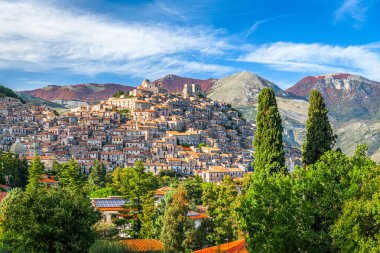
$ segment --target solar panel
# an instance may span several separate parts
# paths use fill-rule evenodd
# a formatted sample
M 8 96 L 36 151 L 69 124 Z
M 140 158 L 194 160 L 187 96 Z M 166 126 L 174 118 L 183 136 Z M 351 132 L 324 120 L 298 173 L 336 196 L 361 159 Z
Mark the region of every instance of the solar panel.
M 119 207 L 124 205 L 126 201 L 127 200 L 121 199 L 96 199 L 95 202 L 95 206 L 98 207 Z

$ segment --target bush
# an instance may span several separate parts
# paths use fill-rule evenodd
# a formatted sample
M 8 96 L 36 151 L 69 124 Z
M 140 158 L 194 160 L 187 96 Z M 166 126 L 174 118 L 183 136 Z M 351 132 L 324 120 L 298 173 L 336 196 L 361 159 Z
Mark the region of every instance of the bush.
M 127 253 L 132 251 L 129 251 L 127 246 L 117 241 L 97 240 L 92 246 L 89 251 L 91 253 Z

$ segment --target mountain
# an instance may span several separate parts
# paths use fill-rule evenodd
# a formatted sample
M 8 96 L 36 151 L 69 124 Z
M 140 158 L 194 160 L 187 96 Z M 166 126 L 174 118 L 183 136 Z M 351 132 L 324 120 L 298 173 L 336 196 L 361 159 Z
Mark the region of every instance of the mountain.
M 23 91 L 20 93 L 25 93 L 48 101 L 63 100 L 75 101 L 96 102 L 106 99 L 113 96 L 117 91 L 131 91 L 134 87 L 117 84 L 100 84 L 90 83 L 88 84 L 66 85 L 67 86 L 50 85 L 43 88 L 35 89 L 36 90 Z
M 265 87 L 270 87 L 274 89 L 279 110 L 282 117 L 284 129 L 284 142 L 293 147 L 300 147 L 304 140 L 305 136 L 305 123 L 307 118 L 308 104 L 307 100 L 311 90 L 315 88 L 321 91 L 325 99 L 329 112 L 330 120 L 338 137 L 336 146 L 341 148 L 343 152 L 352 155 L 356 148 L 357 144 L 364 143 L 369 147 L 368 152 L 375 161 L 380 162 L 380 123 L 379 106 L 380 102 L 379 83 L 362 77 L 348 74 L 336 74 L 311 77 L 306 77 L 298 82 L 292 87 L 284 91 L 273 83 L 250 72 L 242 72 L 218 80 L 210 90 L 208 96 L 214 100 L 222 101 L 230 104 L 240 111 L 247 120 L 254 122 L 256 118 L 257 102 L 258 95 L 261 89 Z
M 380 83 L 378 82 L 372 81 L 360 76 L 348 74 L 327 74 L 329 75 L 311 76 L 305 77 L 290 88 L 285 91 L 289 93 L 302 98 L 307 99 L 312 89 L 317 89 L 322 93 L 331 115 L 338 121 L 344 122 L 353 119 L 370 119 L 375 118 L 380 119 Z
M 17 92 L 18 96 L 24 101 L 27 103 L 29 103 L 38 106 L 47 106 L 56 109 L 66 109 L 66 107 L 57 103 L 41 99 L 42 98 L 35 97 L 29 94 L 20 92 Z
M 19 99 L 23 102 L 25 102 L 18 94 L 11 89 L 6 87 L 2 85 L 0 85 L 0 97 L 10 97 Z
M 177 76 L 177 75 L 170 74 L 154 81 L 154 83 L 161 83 L 163 87 L 169 91 L 169 92 L 174 93 L 182 92 L 184 84 L 197 84 L 201 86 L 202 91 L 208 92 L 217 80 L 212 78 L 204 80 Z
M 267 87 L 272 88 L 275 92 L 276 96 L 283 97 L 289 96 L 286 93 L 273 83 L 252 73 L 244 71 L 227 77 L 217 80 L 210 90 L 208 97 L 217 100 L 223 97 L 223 102 L 230 103 L 235 106 L 238 105 L 252 105 L 257 103 L 258 95 L 262 89 Z
M 255 122 L 256 118 L 258 95 L 263 88 L 272 88 L 276 94 L 277 102 L 279 106 L 280 113 L 283 119 L 283 124 L 285 129 L 284 134 L 284 141 L 291 146 L 298 147 L 303 140 L 304 122 L 306 121 L 308 104 L 306 100 L 296 98 L 292 95 L 287 93 L 272 82 L 250 72 L 244 71 L 218 80 L 209 92 L 208 97 L 214 100 L 230 103 L 233 107 L 241 111 L 244 117 L 251 122 Z

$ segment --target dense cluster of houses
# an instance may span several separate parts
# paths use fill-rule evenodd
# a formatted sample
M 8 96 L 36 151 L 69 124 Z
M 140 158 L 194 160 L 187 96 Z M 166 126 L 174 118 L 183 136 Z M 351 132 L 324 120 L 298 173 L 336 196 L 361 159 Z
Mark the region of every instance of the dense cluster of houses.
M 0 98 L 0 149 L 11 151 L 30 160 L 37 152 L 48 169 L 56 161 L 62 163 L 74 158 L 81 166 L 83 173 L 88 173 L 95 159 L 101 161 L 110 172 L 117 167 L 133 166 L 136 161 L 142 161 L 146 169 L 157 175 L 162 170 L 173 170 L 181 174 L 192 175 L 200 175 L 205 181 L 218 182 L 227 174 L 240 179 L 252 164 L 252 150 L 251 145 L 254 131 L 253 126 L 240 117 L 240 113 L 226 104 L 206 98 L 197 84 L 186 85 L 182 94 L 169 94 L 161 85 L 144 80 L 142 84 L 128 94 L 110 98 L 97 104 L 78 107 L 59 115 L 49 108 L 22 104 L 18 99 Z

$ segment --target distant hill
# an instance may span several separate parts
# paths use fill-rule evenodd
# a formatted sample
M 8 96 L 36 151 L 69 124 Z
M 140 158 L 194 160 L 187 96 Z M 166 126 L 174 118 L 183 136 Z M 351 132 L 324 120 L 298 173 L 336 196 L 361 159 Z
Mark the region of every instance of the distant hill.
M 289 93 L 307 99 L 308 99 L 311 89 L 317 89 L 322 93 L 331 114 L 338 121 L 347 121 L 353 119 L 370 119 L 375 118 L 380 119 L 380 83 L 378 82 L 372 81 L 360 76 L 348 74 L 328 74 L 330 75 L 311 76 L 305 77 L 290 88 L 285 91 Z
M 2 85 L 0 85 L 0 97 L 10 97 L 19 99 L 23 102 L 25 102 L 18 94 L 11 89 L 6 87 Z
M 90 83 L 88 84 L 66 85 L 67 86 L 50 85 L 43 88 L 36 89 L 27 91 L 23 91 L 20 93 L 24 93 L 49 101 L 62 100 L 75 101 L 96 102 L 107 99 L 112 96 L 118 91 L 131 91 L 134 87 L 117 84 L 100 84 Z
M 169 91 L 169 92 L 174 93 L 182 92 L 184 84 L 197 84 L 201 86 L 202 91 L 208 92 L 217 80 L 212 78 L 204 80 L 177 76 L 177 75 L 170 74 L 154 81 L 154 83 L 162 83 L 162 86 Z
M 56 103 L 41 99 L 42 98 L 35 97 L 26 93 L 18 92 L 19 97 L 27 103 L 30 103 L 37 106 L 45 106 L 50 107 L 56 109 L 66 109 L 66 107 L 62 105 Z
M 284 97 L 288 96 L 284 91 L 273 83 L 251 72 L 244 71 L 223 78 L 216 81 L 210 90 L 209 97 L 217 100 L 223 98 L 223 101 L 235 105 L 251 105 L 257 103 L 258 95 L 263 88 L 272 88 L 277 96 Z

